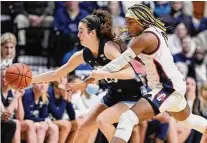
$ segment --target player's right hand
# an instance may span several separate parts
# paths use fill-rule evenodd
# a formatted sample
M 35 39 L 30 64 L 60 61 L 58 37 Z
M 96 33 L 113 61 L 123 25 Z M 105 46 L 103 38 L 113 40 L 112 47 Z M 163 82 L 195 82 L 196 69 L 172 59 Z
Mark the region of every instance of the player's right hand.
M 80 82 L 78 83 L 69 83 L 67 86 L 67 90 L 68 92 L 81 91 L 81 92 L 85 90 L 87 86 L 87 83 L 85 82 Z
M 5 122 L 9 120 L 12 114 L 8 111 L 6 110 L 2 113 L 1 120 Z

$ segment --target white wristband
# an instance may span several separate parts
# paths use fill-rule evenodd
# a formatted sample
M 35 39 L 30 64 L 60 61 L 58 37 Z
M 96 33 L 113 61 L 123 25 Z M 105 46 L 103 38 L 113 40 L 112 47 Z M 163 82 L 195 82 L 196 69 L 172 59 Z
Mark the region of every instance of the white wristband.
M 123 54 L 121 55 L 117 58 L 112 61 L 103 67 L 102 66 L 102 70 L 110 72 L 115 72 L 120 70 L 127 65 L 130 61 L 136 57 L 136 55 L 132 49 L 130 48 L 128 48 L 125 52 L 121 53 Z

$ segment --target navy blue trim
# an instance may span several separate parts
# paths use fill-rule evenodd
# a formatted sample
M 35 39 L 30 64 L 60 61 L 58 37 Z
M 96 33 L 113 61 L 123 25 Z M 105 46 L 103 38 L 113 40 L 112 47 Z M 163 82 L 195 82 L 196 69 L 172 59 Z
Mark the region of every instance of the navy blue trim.
M 173 84 L 171 80 L 172 79 L 169 79 L 162 66 L 159 62 L 154 59 L 153 58 L 153 62 L 156 68 L 157 72 L 158 75 L 160 79 L 159 82 L 162 83 L 163 87 L 171 89 L 175 89 L 173 88 Z

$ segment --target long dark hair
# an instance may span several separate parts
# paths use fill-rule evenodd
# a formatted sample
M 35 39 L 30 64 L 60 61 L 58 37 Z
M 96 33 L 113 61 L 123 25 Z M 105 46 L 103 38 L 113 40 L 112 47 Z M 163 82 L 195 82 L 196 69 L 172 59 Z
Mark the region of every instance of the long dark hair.
M 100 39 L 102 37 L 112 40 L 114 39 L 114 37 L 112 33 L 112 19 L 110 13 L 104 10 L 97 10 L 92 13 L 92 14 L 87 16 L 80 21 L 81 22 L 86 23 L 84 24 L 88 24 L 87 25 L 89 32 L 92 30 L 95 30 L 98 38 Z

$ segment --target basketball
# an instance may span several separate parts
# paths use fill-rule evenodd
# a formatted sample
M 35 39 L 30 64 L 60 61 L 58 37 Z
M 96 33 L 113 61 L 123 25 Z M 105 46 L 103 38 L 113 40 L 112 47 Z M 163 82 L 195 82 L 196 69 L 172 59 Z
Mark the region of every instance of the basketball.
M 11 88 L 15 89 L 19 89 L 27 87 L 31 82 L 32 78 L 32 72 L 29 67 L 29 66 L 26 65 L 22 63 L 16 63 L 14 64 L 13 64 L 7 68 L 5 76 L 5 79 L 7 83 Z

